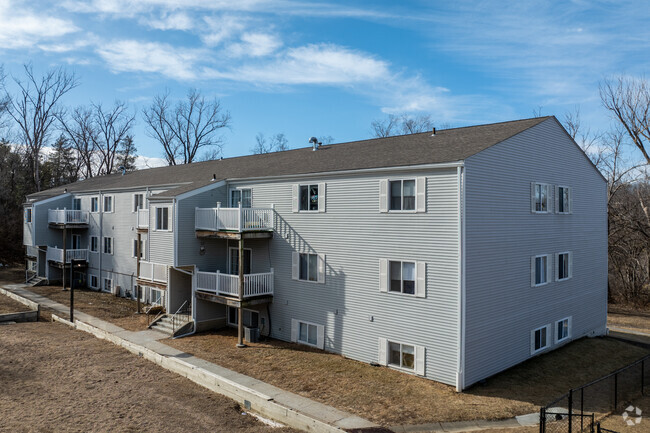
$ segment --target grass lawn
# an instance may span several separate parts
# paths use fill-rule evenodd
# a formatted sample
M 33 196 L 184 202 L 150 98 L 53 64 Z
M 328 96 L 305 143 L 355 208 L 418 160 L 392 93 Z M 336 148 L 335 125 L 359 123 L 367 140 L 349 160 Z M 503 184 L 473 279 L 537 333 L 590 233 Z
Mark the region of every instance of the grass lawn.
M 235 349 L 236 335 L 234 330 L 204 333 L 176 340 L 166 340 L 165 343 L 191 354 L 304 396 L 362 416 L 383 425 L 416 424 L 432 422 L 483 419 L 500 419 L 537 411 L 539 407 L 577 386 L 604 375 L 645 355 L 647 350 L 634 345 L 608 338 L 582 339 L 550 353 L 535 358 L 487 380 L 484 384 L 475 386 L 463 393 L 456 393 L 453 387 L 381 367 L 375 367 L 337 355 L 290 343 L 273 340 L 251 345 L 244 349 Z
M 636 331 L 645 332 L 650 334 L 650 312 L 646 310 L 639 311 L 631 308 L 618 305 L 610 305 L 608 313 L 608 326 L 613 326 L 621 328 L 630 329 Z
M 4 295 L 0 295 L 0 314 L 4 314 L 22 312 L 30 311 L 29 307 L 10 298 Z
M 143 330 L 147 328 L 147 317 L 143 314 L 139 315 L 135 314 L 137 310 L 137 302 L 133 300 L 124 298 L 116 297 L 108 293 L 84 289 L 84 290 L 75 289 L 74 294 L 74 298 L 75 310 L 84 312 L 100 319 L 108 321 L 127 330 L 138 331 Z M 36 287 L 29 287 L 28 290 L 46 297 L 62 304 L 69 306 L 70 296 L 69 290 L 63 291 L 60 286 L 40 286 Z

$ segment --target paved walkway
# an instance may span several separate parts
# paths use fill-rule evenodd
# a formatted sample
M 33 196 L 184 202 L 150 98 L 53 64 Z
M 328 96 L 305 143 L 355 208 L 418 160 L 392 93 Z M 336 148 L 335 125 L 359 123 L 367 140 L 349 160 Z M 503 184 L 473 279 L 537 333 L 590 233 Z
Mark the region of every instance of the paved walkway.
M 389 429 L 380 429 L 378 425 L 360 417 L 281 389 L 248 376 L 241 374 L 168 346 L 159 341 L 169 336 L 154 330 L 130 331 L 75 309 L 75 320 L 93 326 L 122 339 L 150 350 L 163 357 L 180 359 L 198 370 L 204 370 L 244 389 L 253 391 L 257 395 L 280 404 L 291 410 L 339 429 L 361 431 L 367 428 L 374 432 L 391 431 L 398 433 L 407 432 L 458 432 L 491 429 L 513 428 L 538 424 L 537 413 L 504 420 L 491 421 L 483 420 L 435 423 L 418 425 L 404 425 L 394 426 Z M 20 284 L 3 285 L 3 288 L 18 295 L 36 302 L 41 306 L 65 315 L 69 315 L 69 307 L 27 290 L 28 286 Z

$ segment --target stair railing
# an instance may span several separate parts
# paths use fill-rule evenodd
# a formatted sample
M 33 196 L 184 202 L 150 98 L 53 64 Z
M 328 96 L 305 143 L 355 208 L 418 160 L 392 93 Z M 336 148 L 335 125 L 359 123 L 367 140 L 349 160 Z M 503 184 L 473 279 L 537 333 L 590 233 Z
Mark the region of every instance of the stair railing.
M 176 331 L 177 323 L 180 324 L 178 320 L 178 316 L 181 315 L 185 315 L 189 316 L 191 313 L 191 304 L 187 304 L 189 303 L 186 299 L 183 303 L 172 316 L 172 336 L 174 335 Z
M 150 324 L 156 321 L 160 317 L 165 314 L 164 311 L 165 310 L 162 310 L 158 312 L 158 313 L 154 318 L 153 320 L 150 320 L 150 316 L 152 316 L 148 313 L 146 313 L 147 319 L 147 326 L 149 329 Z

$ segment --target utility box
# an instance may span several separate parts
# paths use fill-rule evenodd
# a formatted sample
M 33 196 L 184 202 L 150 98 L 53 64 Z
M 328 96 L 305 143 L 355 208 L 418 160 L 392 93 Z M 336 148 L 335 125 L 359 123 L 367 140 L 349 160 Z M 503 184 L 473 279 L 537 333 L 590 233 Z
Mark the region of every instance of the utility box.
M 245 330 L 244 336 L 246 341 L 250 343 L 255 343 L 259 341 L 259 328 L 255 327 L 256 328 L 248 327 L 244 327 L 244 332 Z

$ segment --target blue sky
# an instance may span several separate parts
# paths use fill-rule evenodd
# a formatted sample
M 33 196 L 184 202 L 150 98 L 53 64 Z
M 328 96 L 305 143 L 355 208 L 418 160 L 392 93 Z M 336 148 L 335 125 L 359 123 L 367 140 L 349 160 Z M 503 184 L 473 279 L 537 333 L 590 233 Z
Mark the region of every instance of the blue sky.
M 34 2 L 0 0 L 0 58 L 7 73 L 19 76 L 22 62 L 32 62 L 37 71 L 63 64 L 79 76 L 82 84 L 70 93 L 64 103 L 71 105 L 124 100 L 139 114 L 134 136 L 140 154 L 152 157 L 163 156 L 157 144 L 147 136 L 139 113 L 154 95 L 168 89 L 173 97 L 182 98 L 189 87 L 196 87 L 206 95 L 219 98 L 232 117 L 232 129 L 224 132 L 224 156 L 249 154 L 257 133 L 285 133 L 291 147 L 306 147 L 309 136 L 331 136 L 338 142 L 368 138 L 371 121 L 393 113 L 430 114 L 437 125 L 461 126 L 531 117 L 534 109 L 560 117 L 579 105 L 584 123 L 594 129 L 602 129 L 610 122 L 598 99 L 598 81 L 613 74 L 643 75 L 650 64 L 650 9 L 643 1 L 480 1 L 324 2 L 233 0 L 117 0 Z

